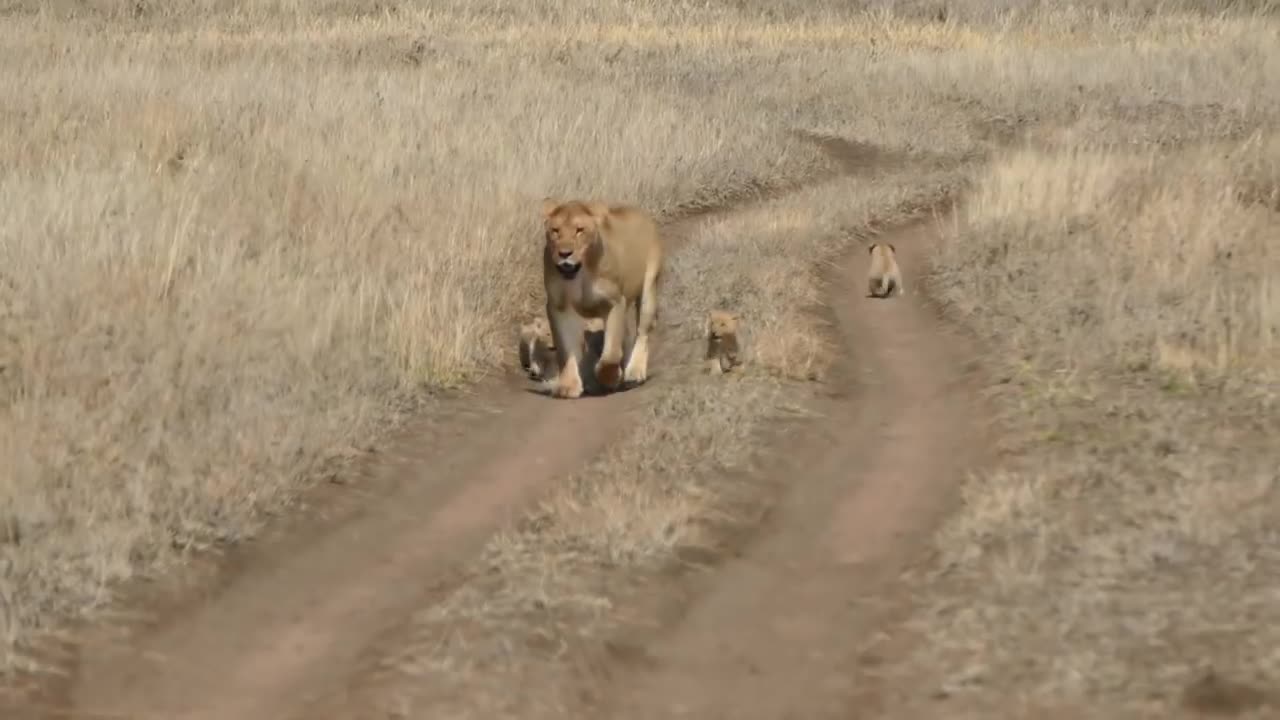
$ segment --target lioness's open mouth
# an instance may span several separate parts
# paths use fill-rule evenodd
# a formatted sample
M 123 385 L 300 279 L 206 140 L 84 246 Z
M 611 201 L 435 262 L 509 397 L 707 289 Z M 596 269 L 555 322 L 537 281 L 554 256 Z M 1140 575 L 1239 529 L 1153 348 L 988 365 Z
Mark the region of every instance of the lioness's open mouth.
M 567 279 L 573 279 L 579 271 L 581 267 L 581 263 L 565 262 L 556 265 L 557 269 L 562 276 Z

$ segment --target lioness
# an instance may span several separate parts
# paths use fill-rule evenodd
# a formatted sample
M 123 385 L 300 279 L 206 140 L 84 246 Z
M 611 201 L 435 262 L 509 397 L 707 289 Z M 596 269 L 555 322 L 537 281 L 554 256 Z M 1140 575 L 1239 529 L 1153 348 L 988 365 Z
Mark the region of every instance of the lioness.
M 891 244 L 873 244 L 869 246 L 870 259 L 868 271 L 868 292 L 871 297 L 887 297 L 896 289 L 898 295 L 902 295 L 904 291 L 900 270 L 896 260 L 896 248 Z
M 552 367 L 555 347 L 549 323 L 545 317 L 539 316 L 526 323 L 521 325 L 519 331 L 519 360 L 522 368 L 532 379 L 544 379 L 547 371 Z
M 663 248 L 656 224 L 650 215 L 639 208 L 573 200 L 560 202 L 548 198 L 543 201 L 544 231 L 545 239 L 543 269 L 547 309 L 560 370 L 552 395 L 559 398 L 579 398 L 584 390 L 577 363 L 583 346 L 582 318 L 603 318 L 605 327 L 603 349 L 594 369 L 597 381 L 606 389 L 616 389 L 622 379 L 639 384 L 647 379 L 648 337 L 656 318 L 657 302 L 656 285 L 663 265 Z M 626 311 L 633 307 L 636 314 L 636 332 L 631 354 L 624 372 L 619 373 L 623 350 L 623 335 L 627 332 Z
M 736 315 L 726 310 L 713 309 L 708 314 L 705 324 L 706 349 L 704 359 L 708 372 L 729 372 L 736 366 L 741 364 L 738 335 L 739 321 Z

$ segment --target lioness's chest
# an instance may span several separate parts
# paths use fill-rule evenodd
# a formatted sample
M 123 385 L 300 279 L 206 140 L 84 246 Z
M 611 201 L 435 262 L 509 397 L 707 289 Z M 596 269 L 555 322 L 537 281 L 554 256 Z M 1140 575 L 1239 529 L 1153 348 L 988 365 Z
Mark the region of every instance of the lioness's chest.
M 566 302 L 582 315 L 590 317 L 602 316 L 607 314 L 612 305 L 608 292 L 607 282 L 602 282 L 592 275 L 584 271 L 576 278 L 566 284 L 564 289 Z

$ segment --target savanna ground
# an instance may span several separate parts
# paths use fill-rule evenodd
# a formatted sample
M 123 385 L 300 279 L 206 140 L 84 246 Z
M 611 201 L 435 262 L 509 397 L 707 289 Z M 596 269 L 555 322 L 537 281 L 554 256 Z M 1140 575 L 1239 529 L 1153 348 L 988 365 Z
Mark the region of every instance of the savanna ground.
M 671 363 L 694 358 L 699 314 L 716 303 L 734 307 L 750 322 L 748 371 L 731 385 L 673 367 L 648 393 L 636 431 L 549 493 L 523 522 L 494 537 L 469 580 L 419 614 L 395 673 L 430 673 L 462 688 L 460 704 L 493 697 L 531 662 L 508 638 L 540 638 L 556 649 L 606 635 L 633 583 L 754 520 L 728 473 L 750 467 L 756 433 L 804 404 L 829 363 L 816 280 L 853 237 L 941 197 L 964 191 L 962 213 L 935 257 L 927 291 L 984 343 L 1005 430 L 999 462 L 967 483 L 928 566 L 907 579 L 918 603 L 905 626 L 924 639 L 877 670 L 908 706 L 951 698 L 947 717 L 988 717 L 1011 702 L 1136 714 L 1184 707 L 1258 706 L 1280 675 L 1279 557 L 1273 519 L 1280 508 L 1280 416 L 1276 404 L 1280 316 L 1280 24 L 1267 7 L 1190 2 L 1101 2 L 1086 10 L 1031 3 L 641 3 L 495 2 L 4 3 L 0 39 L 0 581 L 0 666 L 36 670 L 36 642 L 74 617 L 103 610 L 123 581 L 162 574 L 198 551 L 245 539 L 411 414 L 432 412 L 437 391 L 472 384 L 514 362 L 513 324 L 539 308 L 537 203 L 544 195 L 625 199 L 671 218 L 690 208 L 801 188 L 720 220 L 714 218 L 671 259 L 660 321 Z M 899 158 L 872 174 L 845 174 L 798 130 L 871 144 Z

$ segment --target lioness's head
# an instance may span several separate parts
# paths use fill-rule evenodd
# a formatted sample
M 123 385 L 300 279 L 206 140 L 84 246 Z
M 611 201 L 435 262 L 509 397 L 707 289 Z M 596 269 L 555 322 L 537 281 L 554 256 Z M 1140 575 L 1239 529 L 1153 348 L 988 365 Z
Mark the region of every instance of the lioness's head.
M 574 279 L 586 261 L 588 252 L 598 245 L 600 228 L 608 214 L 608 208 L 603 203 L 575 201 L 558 202 L 548 198 L 543 201 L 543 210 L 547 251 L 558 272 L 566 279 Z
M 878 247 L 881 255 L 896 255 L 896 247 L 892 244 L 884 244 L 884 245 L 873 243 L 868 247 L 868 252 L 871 254 L 875 254 Z
M 710 340 L 719 340 L 725 337 L 737 335 L 739 320 L 735 314 L 725 310 L 713 309 L 707 315 L 705 333 Z

